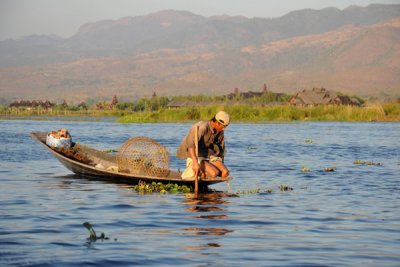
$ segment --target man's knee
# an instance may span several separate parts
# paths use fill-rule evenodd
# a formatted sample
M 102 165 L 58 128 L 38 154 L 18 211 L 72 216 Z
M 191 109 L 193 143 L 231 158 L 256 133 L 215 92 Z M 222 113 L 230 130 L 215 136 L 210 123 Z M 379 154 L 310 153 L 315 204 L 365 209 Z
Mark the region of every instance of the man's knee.
M 224 178 L 228 177 L 229 175 L 229 171 L 225 169 L 221 171 L 221 177 Z
M 209 176 L 213 178 L 217 177 L 219 173 L 219 171 L 214 169 L 210 169 L 208 173 Z

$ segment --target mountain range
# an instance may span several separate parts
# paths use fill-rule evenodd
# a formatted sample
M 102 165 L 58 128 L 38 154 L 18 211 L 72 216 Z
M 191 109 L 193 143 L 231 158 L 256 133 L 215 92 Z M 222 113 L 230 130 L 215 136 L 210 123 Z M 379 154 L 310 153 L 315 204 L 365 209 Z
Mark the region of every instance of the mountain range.
M 187 94 L 221 95 L 231 92 L 236 88 L 242 91 L 259 91 L 265 83 L 268 89 L 277 92 L 293 93 L 300 90 L 321 87 L 348 94 L 356 94 L 360 96 L 400 97 L 400 5 L 382 5 L 374 4 L 366 7 L 351 6 L 342 10 L 331 8 L 316 10 L 305 9 L 291 12 L 279 18 L 249 18 L 237 16 L 219 16 L 205 17 L 185 11 L 167 10 L 142 16 L 127 17 L 116 20 L 106 20 L 82 25 L 73 37 L 63 38 L 53 35 L 34 35 L 15 40 L 11 39 L 0 42 L 0 97 L 7 100 L 24 99 L 35 99 L 66 100 L 74 102 L 91 99 L 98 100 L 109 99 L 115 94 L 121 99 L 129 100 L 154 94 L 167 96 Z

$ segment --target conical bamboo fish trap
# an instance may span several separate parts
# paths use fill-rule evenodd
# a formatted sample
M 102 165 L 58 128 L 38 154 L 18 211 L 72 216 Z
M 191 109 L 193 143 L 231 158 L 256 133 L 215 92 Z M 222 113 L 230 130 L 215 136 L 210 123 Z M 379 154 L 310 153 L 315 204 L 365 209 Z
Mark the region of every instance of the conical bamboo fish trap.
M 155 177 L 166 177 L 169 173 L 169 155 L 167 149 L 156 141 L 150 138 L 142 136 L 130 138 L 123 144 L 116 156 L 119 172 L 131 173 L 132 174 L 143 175 Z

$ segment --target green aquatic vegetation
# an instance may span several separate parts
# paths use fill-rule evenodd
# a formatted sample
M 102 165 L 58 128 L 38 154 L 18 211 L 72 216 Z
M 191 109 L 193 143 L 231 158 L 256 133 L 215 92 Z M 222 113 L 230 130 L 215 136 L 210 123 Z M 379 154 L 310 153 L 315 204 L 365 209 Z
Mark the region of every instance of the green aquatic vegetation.
M 357 165 L 367 165 L 382 166 L 382 163 L 378 162 L 369 161 L 355 160 L 353 163 Z
M 302 173 L 303 172 L 309 172 L 310 170 L 310 169 L 304 166 L 301 168 Z
M 306 120 L 321 121 L 400 121 L 400 104 L 393 104 L 389 106 L 383 104 L 365 107 L 342 106 L 330 105 L 324 105 L 312 107 L 298 107 L 287 105 L 259 107 L 260 106 L 251 106 L 244 104 L 238 105 L 222 105 L 191 107 L 184 107 L 176 109 L 161 108 L 161 109 L 154 111 L 149 110 L 140 112 L 133 112 L 125 116 L 118 119 L 118 122 L 132 123 L 133 122 L 169 122 L 180 121 L 203 120 L 207 120 L 218 110 L 222 108 L 226 111 L 237 121 L 251 121 L 255 122 L 276 121 Z
M 114 149 L 109 149 L 107 150 L 103 150 L 103 152 L 108 153 L 118 152 L 118 150 Z
M 256 189 L 242 190 L 238 190 L 236 193 L 236 195 L 255 194 L 266 193 L 273 193 L 273 189 L 272 188 L 268 188 L 264 190 L 263 190 L 260 188 L 254 188 Z M 294 189 L 288 185 L 282 184 L 278 186 L 278 187 L 280 191 L 291 191 Z
M 367 161 L 366 164 L 369 165 L 381 166 L 382 164 L 379 162 Z
M 274 191 L 270 188 L 263 190 L 261 188 L 257 188 L 255 189 L 243 190 L 238 190 L 236 193 L 236 195 L 255 194 L 264 193 L 271 193 Z
M 304 140 L 305 143 L 312 143 L 316 141 L 309 139 Z
M 256 194 L 260 193 L 261 189 L 259 188 L 255 188 L 257 189 L 243 190 L 238 190 L 236 194 Z
M 336 105 L 322 105 L 307 107 L 298 107 L 285 104 L 286 100 L 279 105 L 264 106 L 265 103 L 261 101 L 262 105 L 254 105 L 253 101 L 247 102 L 240 101 L 233 105 L 223 98 L 216 102 L 210 101 L 194 101 L 200 103 L 204 103 L 194 107 L 184 107 L 173 109 L 167 107 L 168 99 L 156 97 L 151 99 L 142 99 L 135 103 L 119 103 L 113 110 L 97 110 L 96 106 L 89 107 L 89 109 L 81 109 L 71 108 L 67 109 L 59 107 L 47 110 L 42 108 L 29 109 L 22 107 L 20 108 L 0 106 L 0 115 L 5 116 L 74 116 L 78 117 L 89 116 L 112 116 L 119 117 L 118 122 L 129 123 L 173 122 L 180 121 L 205 120 L 210 118 L 218 110 L 223 109 L 228 112 L 235 121 L 244 121 L 263 122 L 271 120 L 276 121 L 289 121 L 294 120 L 317 121 L 400 121 L 400 104 L 395 102 L 370 105 L 360 107 L 356 106 Z M 187 100 L 188 96 L 183 98 Z M 196 97 L 195 95 L 188 98 Z
M 136 185 L 131 188 L 131 189 L 143 194 L 158 193 L 162 194 L 173 193 L 189 193 L 194 190 L 192 187 L 184 185 L 180 186 L 178 184 L 174 184 L 168 183 L 169 184 L 164 184 L 160 182 L 153 182 L 150 184 L 141 181 Z M 229 196 L 236 196 L 248 194 L 272 193 L 274 191 L 270 188 L 264 189 L 258 188 L 253 189 L 245 190 L 239 190 L 235 193 L 230 194 Z M 291 191 L 294 189 L 287 185 L 282 184 L 278 187 L 280 191 Z
M 283 184 L 282 183 L 279 187 L 280 190 L 283 191 L 292 191 L 293 189 L 293 188 L 287 185 Z
M 106 237 L 104 233 L 101 233 L 100 237 L 99 235 L 98 237 L 93 227 L 89 222 L 85 222 L 84 224 L 83 222 L 83 226 L 89 231 L 90 235 L 87 239 L 89 241 L 94 242 L 98 240 L 99 239 L 104 240 L 108 240 L 109 238 L 110 237 Z
M 327 167 L 323 169 L 325 170 L 323 171 L 328 172 L 332 172 L 336 171 L 336 167 Z
M 167 183 L 169 184 L 164 184 L 160 182 L 153 182 L 150 184 L 140 181 L 137 185 L 133 186 L 132 189 L 138 192 L 143 194 L 152 193 L 159 193 L 163 194 L 170 193 L 188 193 L 192 191 L 194 189 L 190 186 L 182 185 Z

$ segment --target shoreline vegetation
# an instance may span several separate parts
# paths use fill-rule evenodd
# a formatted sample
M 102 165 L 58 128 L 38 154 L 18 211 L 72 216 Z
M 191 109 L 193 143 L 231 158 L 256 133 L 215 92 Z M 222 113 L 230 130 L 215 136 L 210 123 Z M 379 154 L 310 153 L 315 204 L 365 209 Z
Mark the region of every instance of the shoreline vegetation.
M 234 122 L 248 122 L 261 123 L 271 121 L 339 121 L 362 122 L 400 122 L 400 103 L 393 102 L 389 103 L 373 104 L 365 106 L 329 105 L 322 105 L 306 107 L 299 107 L 286 104 L 267 106 L 254 106 L 247 104 L 223 105 L 225 104 L 203 106 L 171 108 L 160 106 L 157 108 L 146 108 L 137 111 L 130 109 L 121 109 L 118 105 L 109 110 L 85 109 L 53 109 L 49 110 L 41 108 L 28 109 L 26 108 L 13 108 L 0 106 L 0 117 L 9 117 L 7 118 L 18 117 L 53 116 L 85 117 L 89 116 L 96 117 L 117 117 L 116 122 L 123 123 L 150 123 L 181 122 L 199 120 L 208 120 L 219 110 L 225 110 L 230 114 Z

